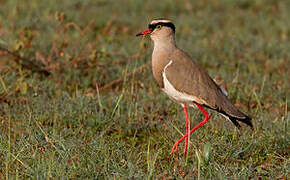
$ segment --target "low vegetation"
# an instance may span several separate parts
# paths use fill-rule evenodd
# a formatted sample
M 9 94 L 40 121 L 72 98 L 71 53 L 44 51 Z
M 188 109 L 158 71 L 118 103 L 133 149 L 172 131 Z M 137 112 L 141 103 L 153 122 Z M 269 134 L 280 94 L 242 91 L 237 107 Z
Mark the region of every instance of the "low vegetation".
M 55 178 L 82 179 L 178 179 L 182 178 L 197 179 L 289 179 L 289 103 L 290 15 L 290 2 L 285 0 L 252 0 L 192 1 L 188 0 L 172 1 L 135 1 L 131 0 L 117 1 L 107 0 L 45 1 L 33 0 L 29 1 L 0 0 L 0 179 L 32 178 L 43 179 Z M 185 123 L 182 106 L 174 103 L 159 89 L 152 76 L 150 61 L 153 43 L 147 38 L 136 38 L 135 34 L 145 28 L 150 20 L 156 17 L 168 17 L 176 24 L 178 45 L 186 51 L 214 77 L 222 83 L 235 105 L 253 117 L 254 130 L 244 126 L 240 131 L 230 122 L 211 111 L 211 120 L 191 136 L 188 157 L 184 159 L 182 143 L 177 154 L 170 154 L 171 147 L 185 132 Z M 196 109 L 190 109 L 191 124 L 195 125 L 203 119 L 202 114 Z

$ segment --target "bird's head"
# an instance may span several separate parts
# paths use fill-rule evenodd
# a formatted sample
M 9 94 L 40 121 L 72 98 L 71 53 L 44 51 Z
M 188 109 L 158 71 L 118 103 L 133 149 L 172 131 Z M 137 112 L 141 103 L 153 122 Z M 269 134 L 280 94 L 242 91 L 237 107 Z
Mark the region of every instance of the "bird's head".
M 135 35 L 137 36 L 146 35 L 150 35 L 151 39 L 154 41 L 171 39 L 172 38 L 174 38 L 175 31 L 175 27 L 173 23 L 170 20 L 162 18 L 157 18 L 159 19 L 153 19 L 148 26 L 148 28 L 144 31 L 137 34 Z

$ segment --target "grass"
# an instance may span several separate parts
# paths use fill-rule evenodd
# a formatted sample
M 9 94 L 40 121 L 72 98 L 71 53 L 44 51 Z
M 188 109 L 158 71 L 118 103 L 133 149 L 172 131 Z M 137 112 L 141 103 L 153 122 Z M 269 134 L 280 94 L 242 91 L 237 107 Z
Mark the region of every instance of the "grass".
M 0 45 L 26 58 L 21 60 L 1 51 L 0 64 L 0 179 L 32 178 L 41 179 L 58 178 L 79 179 L 179 179 L 285 179 L 289 178 L 289 104 L 290 14 L 290 2 L 283 0 L 254 1 L 250 0 L 196 1 L 185 0 L 177 1 L 101 1 L 80 0 L 72 1 L 29 1 L 0 0 Z M 182 143 L 178 154 L 170 155 L 170 150 L 175 141 L 181 137 L 185 130 L 185 122 L 182 108 L 170 100 L 157 86 L 153 78 L 150 66 L 146 64 L 150 59 L 152 44 L 148 38 L 136 38 L 135 34 L 145 28 L 150 20 L 156 17 L 168 17 L 176 23 L 178 46 L 185 50 L 214 77 L 219 76 L 223 81 L 233 102 L 245 112 L 253 117 L 254 131 L 244 126 L 240 132 L 232 124 L 211 111 L 211 120 L 191 136 L 188 158 L 183 157 Z M 192 126 L 201 121 L 203 117 L 196 109 L 189 109 Z M 37 70 L 44 69 L 50 72 L 49 77 Z

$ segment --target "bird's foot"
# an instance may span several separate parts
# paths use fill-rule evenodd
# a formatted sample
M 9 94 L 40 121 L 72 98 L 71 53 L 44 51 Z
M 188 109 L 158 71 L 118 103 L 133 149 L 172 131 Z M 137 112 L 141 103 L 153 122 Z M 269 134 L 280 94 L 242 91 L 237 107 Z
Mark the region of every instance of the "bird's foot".
M 171 154 L 174 153 L 176 153 L 177 152 L 179 143 L 180 143 L 186 138 L 187 138 L 188 135 L 187 134 L 185 135 L 177 141 L 176 141 L 171 150 Z M 184 150 L 184 154 L 186 157 L 187 151 L 188 143 L 186 141 Z
M 172 148 L 171 150 L 171 154 L 174 153 L 176 153 L 178 149 L 178 146 L 179 142 L 178 141 L 176 142 L 175 143 Z

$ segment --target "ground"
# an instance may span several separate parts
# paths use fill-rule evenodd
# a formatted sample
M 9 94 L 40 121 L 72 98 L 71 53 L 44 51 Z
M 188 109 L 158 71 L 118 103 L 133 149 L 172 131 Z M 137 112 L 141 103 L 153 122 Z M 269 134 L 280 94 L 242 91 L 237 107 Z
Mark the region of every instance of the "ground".
M 128 179 L 193 179 L 289 179 L 289 104 L 290 14 L 290 1 L 282 0 L 221 0 L 196 1 L 184 0 L 175 1 L 107 0 L 46 1 L 32 0 L 28 1 L 0 0 L 0 92 L 0 179 L 30 178 L 45 179 L 51 178 Z M 152 18 L 168 17 L 176 24 L 176 37 L 178 46 L 183 49 L 214 78 L 218 79 L 227 90 L 233 103 L 253 118 L 254 131 L 244 125 L 240 131 L 233 124 L 210 110 L 211 120 L 190 136 L 189 155 L 184 159 L 183 152 L 183 142 L 179 147 L 179 153 L 170 154 L 171 146 L 185 133 L 185 122 L 182 107 L 169 99 L 165 94 L 161 92 L 153 78 L 150 63 L 153 45 L 149 38 L 136 38 L 135 34 L 145 29 Z M 192 126 L 198 124 L 203 118 L 202 113 L 195 109 L 189 109 Z

